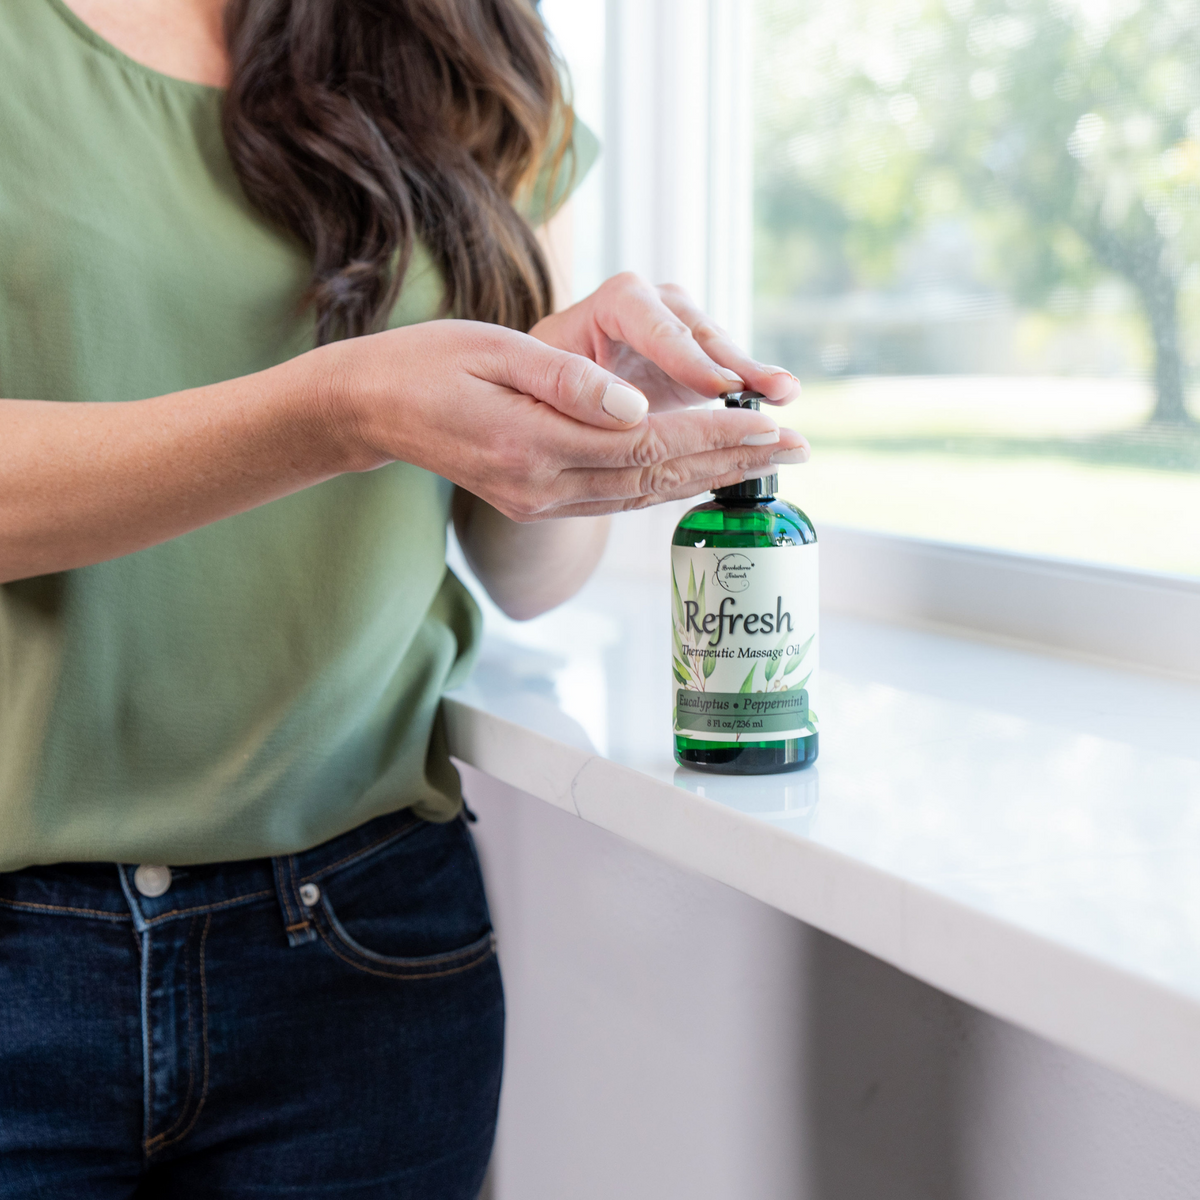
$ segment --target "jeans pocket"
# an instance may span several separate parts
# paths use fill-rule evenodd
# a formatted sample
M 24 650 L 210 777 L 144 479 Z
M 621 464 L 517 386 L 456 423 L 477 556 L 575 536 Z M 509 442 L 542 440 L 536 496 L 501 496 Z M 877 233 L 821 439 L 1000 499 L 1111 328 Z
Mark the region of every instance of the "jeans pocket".
M 332 873 L 320 880 L 320 897 L 309 910 L 323 942 L 339 959 L 362 972 L 399 979 L 431 979 L 466 971 L 494 955 L 494 939 L 480 872 L 468 829 L 459 820 L 446 825 L 427 823 L 381 852 Z
M 318 930 L 333 953 L 356 969 L 372 974 L 407 980 L 433 979 L 455 974 L 471 969 L 490 958 L 496 952 L 494 935 L 490 930 L 471 944 L 459 949 L 438 954 L 412 957 L 399 957 L 379 954 L 359 944 L 341 925 L 327 899 L 322 898 L 316 920 Z

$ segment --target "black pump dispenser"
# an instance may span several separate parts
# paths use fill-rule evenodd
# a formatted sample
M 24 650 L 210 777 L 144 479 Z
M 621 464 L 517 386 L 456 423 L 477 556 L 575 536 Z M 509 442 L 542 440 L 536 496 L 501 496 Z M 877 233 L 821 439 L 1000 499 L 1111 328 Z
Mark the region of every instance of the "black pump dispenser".
M 754 501 L 768 500 L 774 497 L 778 487 L 778 476 L 774 472 L 763 476 L 725 487 L 714 489 L 713 494 L 718 500 L 725 501 L 733 500 Z M 723 397 L 726 408 L 741 408 L 755 411 L 759 410 L 761 401 L 765 398 L 761 392 L 745 390 L 740 392 L 727 394 Z

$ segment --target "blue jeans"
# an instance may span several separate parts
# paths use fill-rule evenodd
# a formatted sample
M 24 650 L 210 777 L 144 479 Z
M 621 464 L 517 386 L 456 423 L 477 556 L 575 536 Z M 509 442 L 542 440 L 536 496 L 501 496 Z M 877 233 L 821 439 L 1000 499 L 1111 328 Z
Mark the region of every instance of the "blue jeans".
M 297 856 L 175 869 L 163 894 L 152 898 L 156 873 L 103 864 L 71 864 L 0 874 L 0 1196 L 3 1200 L 144 1198 L 393 1197 L 408 1200 L 476 1200 L 491 1151 L 500 1083 L 504 1018 L 502 990 L 486 901 L 471 836 L 462 819 L 438 826 L 401 811 Z

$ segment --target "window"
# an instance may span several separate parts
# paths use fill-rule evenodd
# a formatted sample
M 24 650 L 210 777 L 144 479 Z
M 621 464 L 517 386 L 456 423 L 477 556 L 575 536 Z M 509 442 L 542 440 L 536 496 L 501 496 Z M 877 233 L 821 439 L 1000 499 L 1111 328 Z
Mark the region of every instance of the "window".
M 961 628 L 1194 677 L 1200 665 L 1200 398 L 1192 394 L 1200 337 L 1200 0 L 543 0 L 541 9 L 571 68 L 581 115 L 601 135 L 605 152 L 576 204 L 575 295 L 621 269 L 680 283 L 745 345 L 795 371 L 808 391 L 784 416 L 813 438 L 813 462 L 782 469 L 782 491 L 810 512 L 823 537 L 823 605 L 872 617 Z M 623 516 L 616 524 L 603 575 L 665 578 L 665 547 L 683 504 Z
M 784 476 L 784 488 L 816 521 L 1188 575 L 1200 575 L 1200 408 L 1192 394 L 1200 338 L 1200 4 L 1181 0 L 754 0 L 754 346 L 759 357 L 788 366 L 807 386 L 790 419 L 814 442 L 813 462 Z
M 540 12 L 569 71 L 570 94 L 577 117 L 604 141 L 606 15 L 603 0 L 541 0 Z M 570 263 L 574 298 L 580 298 L 596 289 L 608 275 L 603 259 L 605 218 L 604 155 L 574 193 L 571 208 Z

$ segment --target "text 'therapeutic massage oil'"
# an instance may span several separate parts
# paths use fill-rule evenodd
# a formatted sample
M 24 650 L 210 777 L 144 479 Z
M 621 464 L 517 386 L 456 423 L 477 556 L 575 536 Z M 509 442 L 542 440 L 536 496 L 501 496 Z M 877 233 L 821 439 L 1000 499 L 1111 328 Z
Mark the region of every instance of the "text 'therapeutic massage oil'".
M 675 687 L 675 755 L 678 763 L 694 769 L 731 774 L 759 774 L 795 770 L 812 764 L 818 756 L 817 694 L 818 662 L 818 550 L 815 532 L 807 516 L 796 506 L 775 498 L 777 476 L 771 475 L 714 491 L 714 500 L 692 509 L 677 526 L 672 544 L 673 672 Z M 758 409 L 761 394 L 747 391 L 725 397 L 726 406 Z

